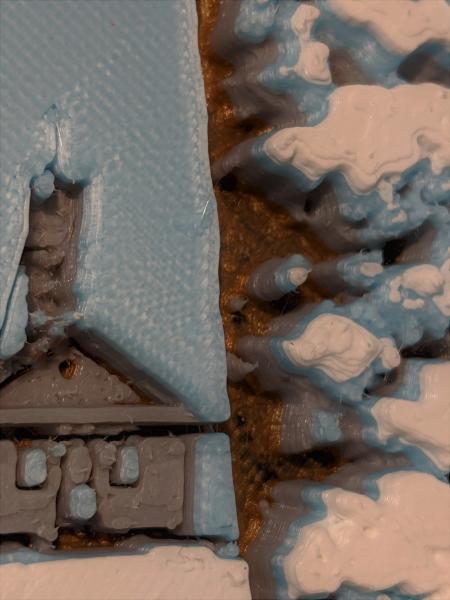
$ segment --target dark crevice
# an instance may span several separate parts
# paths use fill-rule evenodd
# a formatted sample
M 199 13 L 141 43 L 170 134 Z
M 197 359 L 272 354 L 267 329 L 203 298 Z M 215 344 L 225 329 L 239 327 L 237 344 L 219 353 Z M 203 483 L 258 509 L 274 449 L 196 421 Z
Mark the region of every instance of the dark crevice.
M 445 48 L 434 47 L 436 48 L 421 49 L 413 53 L 406 57 L 398 69 L 398 76 L 409 83 L 415 83 L 415 84 L 428 82 L 435 83 L 439 85 L 450 86 L 450 74 L 448 60 L 448 55 Z M 447 68 L 443 63 L 447 60 Z
M 230 173 L 222 177 L 218 183 L 219 188 L 223 191 L 225 191 L 229 192 L 234 191 L 237 187 L 237 181 L 236 176 L 232 173 Z
M 383 250 L 383 265 L 388 266 L 394 264 L 400 255 L 405 249 L 407 245 L 407 241 L 406 237 L 401 239 L 398 239 L 387 242 Z

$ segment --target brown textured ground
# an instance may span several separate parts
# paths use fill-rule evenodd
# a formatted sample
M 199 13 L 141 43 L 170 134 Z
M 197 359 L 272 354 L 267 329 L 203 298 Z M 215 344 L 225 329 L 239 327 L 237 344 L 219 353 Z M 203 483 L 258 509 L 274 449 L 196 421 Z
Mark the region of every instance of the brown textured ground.
M 282 303 L 265 304 L 249 301 L 239 314 L 231 314 L 227 307 L 231 298 L 245 296 L 245 285 L 248 275 L 262 262 L 275 256 L 283 256 L 293 253 L 303 253 L 316 262 L 330 254 L 307 229 L 294 221 L 284 212 L 270 205 L 261 198 L 237 188 L 226 191 L 217 185 L 215 191 L 218 207 L 221 237 L 220 281 L 221 287 L 221 307 L 227 349 L 233 351 L 236 341 L 244 334 L 263 334 L 270 319 L 298 303 L 320 299 L 316 291 L 309 283 L 301 287 L 301 294 L 291 296 Z M 312 456 L 283 457 L 277 456 L 281 404 L 279 400 L 260 391 L 256 381 L 251 376 L 244 384 L 229 384 L 232 417 L 224 428 L 231 438 L 234 475 L 241 535 L 240 542 L 243 553 L 257 532 L 260 524 L 258 502 L 267 497 L 272 483 L 276 480 L 303 477 L 319 480 L 335 468 L 337 457 L 330 453 L 321 454 L 320 460 Z M 218 9 L 218 0 L 197 0 L 200 23 L 200 46 L 209 117 L 209 149 L 212 162 L 236 144 L 265 130 L 265 123 L 242 124 L 235 119 L 230 101 L 220 84 L 231 72 L 231 67 L 218 57 L 211 47 L 211 37 Z

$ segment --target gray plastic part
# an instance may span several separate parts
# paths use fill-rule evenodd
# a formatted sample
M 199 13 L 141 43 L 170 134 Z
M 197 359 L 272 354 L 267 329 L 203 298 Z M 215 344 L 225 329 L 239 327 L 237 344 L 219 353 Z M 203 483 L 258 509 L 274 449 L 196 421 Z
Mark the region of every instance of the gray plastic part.
M 258 266 L 251 274 L 247 283 L 247 290 L 250 296 L 259 300 L 268 302 L 277 300 L 283 297 L 287 292 L 281 288 L 276 279 L 276 273 L 278 269 L 285 267 L 288 271 L 289 256 L 285 258 L 272 258 Z
M 349 255 L 340 255 L 336 258 L 335 258 L 315 264 L 310 274 L 310 279 L 319 286 L 322 292 L 329 296 L 332 296 L 337 294 L 354 295 L 359 295 L 367 290 L 363 287 L 355 287 L 351 285 L 343 279 L 338 270 L 338 263 Z
M 200 435 L 194 435 L 146 438 L 133 435 L 123 440 L 108 442 L 102 439 L 95 439 L 88 442 L 76 438 L 60 443 L 43 440 L 35 440 L 20 446 L 11 441 L 0 441 L 0 534 L 25 533 L 44 542 L 51 542 L 57 537 L 57 527 L 77 528 L 88 525 L 99 532 L 114 533 L 125 533 L 132 529 L 153 528 L 173 530 L 178 527 L 187 535 L 195 535 L 193 516 L 193 506 L 195 489 L 195 444 Z M 18 489 L 22 477 L 18 463 L 18 454 L 38 450 L 45 452 L 47 466 L 47 476 L 40 489 Z M 139 467 L 136 481 L 132 483 L 117 483 L 114 472 L 120 464 L 121 452 L 126 451 L 137 452 Z
M 374 450 L 366 453 L 359 452 L 356 461 L 347 464 L 342 467 L 335 473 L 329 476 L 325 482 L 329 485 L 336 486 L 357 493 L 366 493 L 365 487 L 365 483 L 370 475 L 390 469 L 396 469 L 409 468 L 408 458 L 401 454 L 389 454 Z
M 278 549 L 283 543 L 288 535 L 288 531 L 292 523 L 306 511 L 304 506 L 296 493 L 296 498 L 288 502 L 274 502 L 271 506 L 266 502 L 262 502 L 260 506 L 264 521 L 256 539 L 249 546 L 245 558 L 251 567 L 249 573 L 252 596 L 255 600 L 273 600 L 276 596 L 276 591 L 272 568 L 272 559 Z
M 297 401 L 283 402 L 282 419 L 280 437 L 280 452 L 283 454 L 292 454 L 304 452 L 312 448 L 315 444 L 309 422 L 311 411 L 307 403 L 304 406 L 303 397 Z
M 97 492 L 97 511 L 92 521 L 92 525 L 97 531 L 114 532 L 125 532 L 131 529 L 154 527 L 173 529 L 182 521 L 183 515 L 184 483 L 184 460 L 185 448 L 183 442 L 176 438 L 139 438 L 132 436 L 127 443 L 136 445 L 139 454 L 140 474 L 137 483 L 132 486 L 118 486 L 112 484 L 110 474 L 117 457 L 117 448 L 115 444 L 99 440 L 90 441 L 88 445 L 93 461 L 91 484 Z
M 0 427 L 31 427 L 33 430 L 51 435 L 90 435 L 95 433 L 105 435 L 135 430 L 137 425 L 195 424 L 199 421 L 180 407 L 169 407 L 158 405 L 124 406 L 80 409 L 76 408 L 12 409 L 0 409 Z
M 56 498 L 60 487 L 61 479 L 60 457 L 50 450 L 58 444 L 50 441 L 33 442 L 30 447 L 41 448 L 47 450 L 47 478 L 40 489 L 19 489 L 16 484 L 16 477 L 18 453 L 15 444 L 8 440 L 0 440 L 0 534 L 21 533 L 37 536 L 50 542 L 57 538 L 57 530 L 55 526 L 56 516 Z
M 255 364 L 245 362 L 234 354 L 230 352 L 226 352 L 227 370 L 227 376 L 229 381 L 236 383 L 242 381 L 245 377 L 247 375 L 255 370 L 256 366 Z
M 64 191 L 60 190 L 54 192 L 44 203 L 31 203 L 29 219 L 29 232 L 26 242 L 22 262 L 26 267 L 30 283 L 28 302 L 30 312 L 41 311 L 51 317 L 59 316 L 75 308 L 75 304 L 72 292 L 72 286 L 76 271 L 76 241 L 78 236 L 82 213 L 82 195 L 78 189 Z
M 0 409 L 23 408 L 37 409 L 48 408 L 93 408 L 123 405 L 134 405 L 142 403 L 138 395 L 127 385 L 121 381 L 116 375 L 112 374 L 76 349 L 63 346 L 55 351 L 54 355 L 42 357 L 31 369 L 15 379 L 0 391 Z
M 185 474 L 184 485 L 184 494 L 183 517 L 181 522 L 175 531 L 176 535 L 196 535 L 195 531 L 194 516 L 195 474 L 195 447 L 198 435 L 181 436 L 185 448 L 184 463 Z
M 58 526 L 70 526 L 76 523 L 80 523 L 88 519 L 84 517 L 83 509 L 78 506 L 83 504 L 81 497 L 78 503 L 74 497 L 73 490 L 82 485 L 89 481 L 92 469 L 92 462 L 88 449 L 81 440 L 72 440 L 66 443 L 67 452 L 62 462 L 62 478 L 60 490 L 58 495 L 57 512 L 58 517 L 57 520 Z
M 350 408 L 331 401 L 320 391 L 315 388 L 306 379 L 299 379 L 289 386 L 284 388 L 281 393 L 283 404 L 280 440 L 280 452 L 284 454 L 294 454 L 308 451 L 321 446 L 339 445 L 360 442 L 362 429 L 360 421 L 354 411 Z M 328 415 L 335 420 L 339 435 L 331 438 L 321 437 L 315 426 L 316 417 L 319 413 Z
M 435 239 L 438 233 L 434 225 L 430 223 L 425 223 L 421 228 L 411 234 L 405 241 L 405 246 L 395 262 L 402 264 L 412 264 L 429 262 L 430 258 L 431 250 L 433 248 Z
M 169 406 L 148 403 L 142 400 L 131 387 L 76 349 L 63 344 L 54 350 L 54 354 L 42 356 L 29 370 L 18 376 L 0 389 L 0 427 L 31 427 L 36 431 L 47 434 L 70 435 L 112 434 L 135 429 L 137 424 L 148 424 L 193 423 L 197 420 L 181 406 Z
M 230 313 L 236 313 L 242 311 L 248 301 L 248 298 L 241 296 L 236 296 L 231 298 L 228 304 L 227 308 Z

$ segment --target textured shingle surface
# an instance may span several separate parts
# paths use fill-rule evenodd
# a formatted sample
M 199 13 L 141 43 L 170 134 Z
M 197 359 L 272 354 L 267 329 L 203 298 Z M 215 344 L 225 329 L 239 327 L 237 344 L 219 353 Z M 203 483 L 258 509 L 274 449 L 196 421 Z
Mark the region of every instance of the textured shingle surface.
M 8 359 L 16 353 L 20 351 L 26 342 L 26 329 L 28 318 L 28 314 L 26 298 L 28 291 L 28 278 L 21 266 L 18 272 L 9 300 L 6 311 L 3 326 L 0 330 L 0 359 Z
M 77 325 L 92 330 L 137 367 L 168 387 L 196 414 L 215 421 L 226 418 L 228 411 L 225 383 L 225 364 L 222 332 L 218 306 L 217 258 L 219 245 L 216 209 L 210 180 L 206 141 L 206 112 L 197 44 L 197 17 L 193 0 L 168 1 L 130 0 L 44 0 L 34 1 L 6 0 L 1 3 L 0 59 L 1 73 L 1 161 L 2 195 L 0 206 L 0 268 L 2 300 L 7 303 L 23 243 L 30 178 L 40 174 L 50 162 L 60 178 L 86 184 L 76 289 L 81 319 Z
M 199 436 L 196 441 L 195 450 L 195 475 L 194 512 L 193 516 L 195 533 L 200 536 L 216 536 L 230 540 L 236 540 L 239 536 L 234 492 L 229 439 L 225 434 L 219 433 Z

